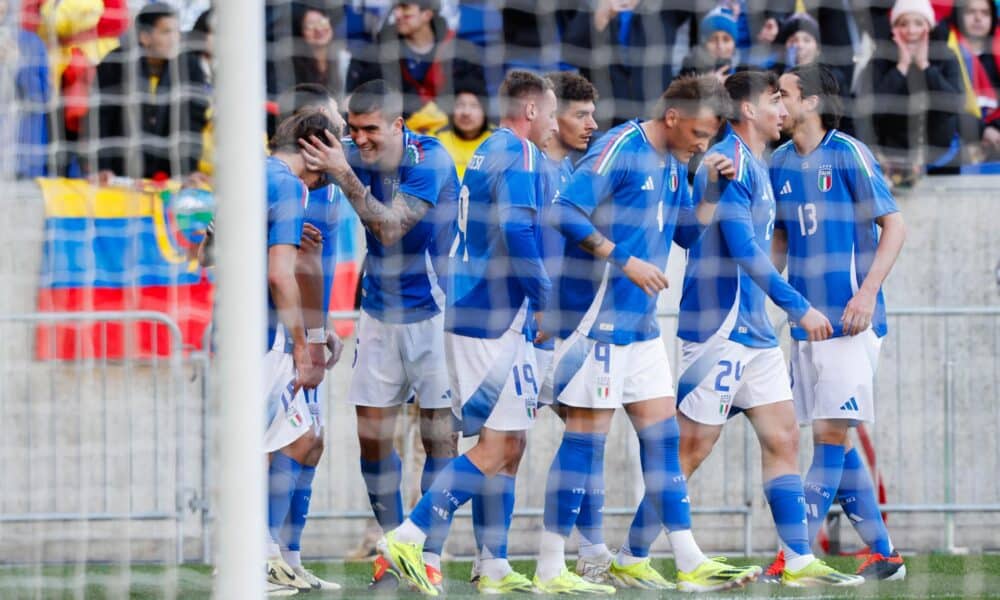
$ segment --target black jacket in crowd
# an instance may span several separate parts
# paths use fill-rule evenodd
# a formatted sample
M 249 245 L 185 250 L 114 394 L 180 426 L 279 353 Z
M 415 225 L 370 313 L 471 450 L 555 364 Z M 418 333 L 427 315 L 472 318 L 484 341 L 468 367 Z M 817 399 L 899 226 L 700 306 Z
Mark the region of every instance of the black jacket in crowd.
M 155 92 L 151 90 L 151 72 L 149 63 L 139 48 L 121 47 L 110 53 L 97 68 L 97 130 L 99 141 L 97 156 L 97 169 L 113 171 L 116 175 L 148 178 L 160 174 L 172 177 L 183 176 L 196 170 L 201 148 L 201 131 L 204 124 L 196 115 L 204 114 L 204 108 L 196 106 L 189 86 L 178 84 L 183 78 L 177 60 L 167 61 L 163 66 Z

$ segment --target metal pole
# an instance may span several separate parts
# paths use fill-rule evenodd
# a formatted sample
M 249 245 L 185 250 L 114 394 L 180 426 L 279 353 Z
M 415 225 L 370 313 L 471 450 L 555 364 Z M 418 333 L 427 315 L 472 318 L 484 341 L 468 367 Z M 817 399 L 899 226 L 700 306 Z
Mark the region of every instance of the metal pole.
M 752 484 L 750 455 L 751 451 L 750 426 L 746 421 L 743 425 L 743 456 L 744 460 L 743 471 L 744 480 L 743 495 L 744 507 L 746 511 L 744 515 L 744 556 L 750 556 L 753 552 L 753 544 L 752 540 L 753 528 L 752 518 L 753 512 L 753 503 L 754 493 Z
M 220 404 L 219 513 L 219 558 L 216 597 L 224 600 L 263 598 L 265 551 L 265 503 L 264 458 L 262 442 L 264 406 L 253 399 L 262 397 L 263 383 L 262 370 L 266 339 L 265 214 L 264 133 L 264 59 L 264 0 L 221 0 L 216 3 L 218 30 L 216 34 L 218 63 L 215 101 L 218 211 L 216 220 L 217 298 L 218 343 L 216 389 Z
M 953 428 L 954 424 L 953 390 L 954 368 L 951 358 L 947 321 L 945 327 L 945 360 L 944 419 L 945 423 L 944 440 L 944 498 L 945 504 L 952 504 L 954 500 Z M 953 513 L 949 512 L 945 514 L 945 551 L 950 554 L 955 554 L 955 518 Z

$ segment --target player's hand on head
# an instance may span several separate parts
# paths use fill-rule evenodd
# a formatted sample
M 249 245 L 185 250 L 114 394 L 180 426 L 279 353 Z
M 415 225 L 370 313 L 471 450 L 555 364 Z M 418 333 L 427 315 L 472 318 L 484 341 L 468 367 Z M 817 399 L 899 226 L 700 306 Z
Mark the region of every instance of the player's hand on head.
M 822 341 L 831 337 L 833 333 L 832 326 L 826 316 L 814 308 L 810 308 L 806 314 L 799 320 L 799 326 L 806 331 L 809 341 Z
M 350 169 L 343 147 L 335 135 L 325 130 L 325 140 L 312 136 L 298 140 L 308 170 L 327 172 L 336 175 Z
M 650 263 L 632 256 L 623 267 L 623 271 L 630 281 L 642 289 L 647 295 L 654 296 L 669 286 L 668 279 L 661 269 Z
M 705 156 L 702 161 L 706 168 L 709 181 L 714 182 L 718 181 L 719 175 L 731 180 L 735 177 L 736 173 L 735 166 L 731 159 L 719 153 L 712 153 Z
M 841 318 L 841 323 L 846 334 L 852 336 L 867 330 L 871 324 L 877 300 L 876 295 L 860 289 L 851 299 L 846 306 L 843 314 Z
M 309 223 L 304 223 L 302 235 L 300 241 L 300 248 L 311 251 L 322 247 L 323 237 L 319 229 Z

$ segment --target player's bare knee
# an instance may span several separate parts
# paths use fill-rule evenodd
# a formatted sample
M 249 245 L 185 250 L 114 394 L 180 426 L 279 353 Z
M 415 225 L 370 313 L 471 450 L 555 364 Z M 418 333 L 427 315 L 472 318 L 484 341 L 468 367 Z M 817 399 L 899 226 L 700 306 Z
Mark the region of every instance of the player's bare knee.
M 797 425 L 793 421 L 791 424 L 783 423 L 770 423 L 758 429 L 758 434 L 763 452 L 767 456 L 797 461 L 800 436 Z
M 582 433 L 602 433 L 607 434 L 610 430 L 611 422 L 614 414 L 614 410 L 571 407 L 566 406 L 565 417 L 566 431 Z
M 311 430 L 301 436 L 290 444 L 280 450 L 281 452 L 298 462 L 304 464 L 308 464 L 309 455 L 313 447 L 313 436 Z
M 505 455 L 506 461 L 501 471 L 506 474 L 515 477 L 526 447 L 526 437 L 521 431 L 519 435 L 512 435 L 508 437 L 505 448 Z
M 663 397 L 633 403 L 625 405 L 625 409 L 636 431 L 640 431 L 651 425 L 659 423 L 675 416 L 676 412 L 674 399 Z
M 361 455 L 363 459 L 370 461 L 380 461 L 392 453 L 397 411 L 388 409 L 360 406 L 356 406 L 357 422 L 357 431 Z
M 849 434 L 851 422 L 847 420 L 839 419 L 822 419 L 813 422 L 813 438 L 814 444 L 838 445 L 846 448 L 850 447 Z
M 458 433 L 454 429 L 453 419 L 451 409 L 420 409 L 420 429 L 422 445 L 427 455 L 444 458 L 457 456 Z

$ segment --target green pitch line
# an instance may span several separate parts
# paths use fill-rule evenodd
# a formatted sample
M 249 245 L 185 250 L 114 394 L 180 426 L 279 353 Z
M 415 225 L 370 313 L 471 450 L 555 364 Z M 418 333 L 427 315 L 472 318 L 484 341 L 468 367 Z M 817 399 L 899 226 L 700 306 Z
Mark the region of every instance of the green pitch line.
M 155 599 L 170 598 L 194 599 L 211 597 L 212 582 L 211 567 L 187 566 L 175 569 L 157 566 L 137 565 L 130 568 L 102 565 L 69 565 L 38 567 L 0 567 L 0 596 L 3 600 L 84 598 L 88 600 L 109 598 Z M 901 598 L 1000 598 L 1000 555 L 942 556 L 941 555 L 907 556 L 908 577 L 904 582 L 872 583 L 840 592 L 835 590 L 795 590 L 755 583 L 744 590 L 696 597 L 707 598 L 867 598 L 878 599 Z M 327 594 L 309 593 L 302 598 L 352 598 L 371 597 L 366 588 L 370 573 L 368 563 L 310 563 L 309 567 L 319 576 L 341 583 L 346 588 L 342 592 Z M 467 581 L 470 565 L 466 562 L 452 562 L 445 565 L 447 598 L 461 599 L 479 598 Z M 696 596 L 678 593 L 658 593 L 621 590 L 615 597 L 620 599 L 691 598 Z M 853 572 L 857 560 L 837 557 L 827 561 L 835 567 Z M 673 561 L 664 560 L 657 565 L 668 578 L 673 579 Z M 515 561 L 514 567 L 531 576 L 534 566 L 532 562 Z M 767 565 L 768 557 L 761 557 L 755 560 L 731 559 L 736 564 L 753 563 Z M 399 592 L 400 598 L 421 598 L 412 592 Z

